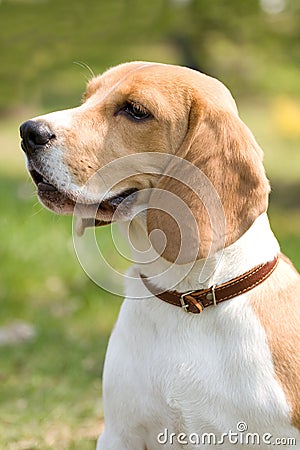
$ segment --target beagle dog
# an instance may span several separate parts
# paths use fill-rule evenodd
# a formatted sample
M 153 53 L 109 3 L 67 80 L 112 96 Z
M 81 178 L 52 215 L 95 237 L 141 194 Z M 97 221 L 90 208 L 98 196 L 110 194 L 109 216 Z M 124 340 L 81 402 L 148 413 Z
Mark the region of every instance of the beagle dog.
M 126 296 L 108 346 L 103 377 L 103 401 L 105 417 L 105 430 L 98 440 L 97 450 L 140 450 L 214 448 L 222 450 L 247 447 L 265 449 L 277 444 L 292 449 L 300 448 L 300 336 L 300 277 L 288 259 L 280 253 L 279 246 L 270 228 L 266 212 L 270 187 L 262 164 L 263 154 L 250 131 L 240 119 L 232 96 L 221 82 L 188 68 L 155 63 L 131 62 L 114 67 L 89 82 L 81 106 L 72 109 L 55 112 L 29 120 L 21 126 L 22 147 L 26 154 L 28 169 L 37 187 L 39 199 L 49 209 L 60 214 L 75 214 L 78 218 L 78 231 L 81 235 L 86 227 L 104 225 L 116 221 L 130 242 L 135 263 L 126 275 Z

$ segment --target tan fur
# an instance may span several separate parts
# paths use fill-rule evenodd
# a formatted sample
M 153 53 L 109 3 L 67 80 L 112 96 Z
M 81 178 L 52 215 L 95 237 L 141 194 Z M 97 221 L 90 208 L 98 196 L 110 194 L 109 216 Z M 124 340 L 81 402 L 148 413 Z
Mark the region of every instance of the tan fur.
M 235 103 L 229 91 L 217 80 L 195 71 L 182 67 L 151 63 L 135 62 L 114 67 L 88 83 L 83 105 L 72 112 L 72 124 L 68 127 L 63 123 L 56 124 L 54 131 L 57 146 L 63 149 L 63 160 L 77 186 L 84 186 L 97 171 L 113 161 L 123 156 L 155 152 L 176 155 L 188 161 L 204 174 L 200 187 L 198 177 L 188 171 L 183 178 L 192 183 L 194 189 L 200 189 L 202 197 L 175 178 L 182 178 L 182 167 L 173 161 L 170 166 L 161 167 L 162 176 L 160 180 L 136 160 L 135 176 L 123 180 L 115 187 L 118 192 L 133 188 L 142 189 L 153 188 L 163 189 L 165 193 L 156 191 L 152 196 L 147 216 L 147 223 L 153 246 L 161 251 L 160 234 L 151 233 L 158 228 L 167 237 L 167 243 L 163 255 L 167 260 L 185 263 L 200 257 L 205 257 L 237 240 L 266 208 L 269 189 L 262 164 L 262 154 L 251 133 L 239 119 Z M 152 114 L 153 118 L 138 123 L 117 112 L 129 100 L 139 103 Z M 185 210 L 187 219 L 178 224 L 171 215 L 178 216 Z M 170 206 L 170 213 L 166 214 L 156 207 L 159 203 Z M 181 231 L 185 237 L 183 250 L 180 254 Z M 204 186 L 206 176 L 210 182 Z M 171 201 L 168 192 L 173 194 Z
M 189 110 L 188 95 L 180 85 L 180 81 L 175 79 L 176 70 L 170 66 L 164 66 L 141 63 L 132 63 L 119 66 L 94 79 L 89 83 L 84 99 L 83 109 L 79 110 L 73 117 L 72 129 L 67 132 L 57 133 L 61 140 L 57 142 L 65 148 L 64 161 L 79 184 L 83 185 L 92 176 L 94 172 L 108 163 L 122 156 L 145 152 L 176 153 L 183 140 L 187 130 Z M 135 123 L 122 115 L 116 114 L 117 109 L 123 105 L 128 100 L 133 100 L 140 103 L 154 115 L 155 119 L 139 123 Z M 174 86 L 174 90 L 170 91 L 169 86 L 170 81 Z M 148 187 L 140 186 L 138 181 L 138 187 Z
M 82 107 L 75 110 L 72 115 L 72 125 L 67 129 L 63 122 L 54 129 L 57 145 L 64 149 L 63 160 L 77 185 L 82 186 L 100 169 L 123 156 L 148 152 L 156 152 L 180 156 L 204 174 L 203 185 L 199 186 L 198 177 L 186 172 L 184 179 L 192 181 L 193 187 L 201 191 L 201 198 L 189 187 L 176 180 L 176 176 L 182 177 L 182 167 L 176 163 L 161 169 L 162 176 L 160 180 L 152 174 L 145 175 L 147 168 L 141 166 L 137 160 L 135 170 L 136 175 L 129 179 L 124 179 L 115 189 L 121 191 L 130 188 L 145 189 L 151 187 L 163 189 L 165 193 L 155 192 L 150 200 L 154 208 L 148 210 L 147 223 L 153 246 L 161 250 L 160 240 L 152 232 L 158 228 L 168 239 L 163 255 L 166 259 L 183 263 L 191 261 L 198 257 L 205 257 L 237 240 L 266 208 L 269 189 L 262 164 L 262 154 L 251 133 L 239 118 L 235 103 L 230 93 L 221 82 L 200 73 L 186 68 L 152 63 L 135 62 L 115 67 L 89 82 Z M 129 100 L 137 102 L 152 113 L 153 119 L 137 123 L 117 111 Z M 177 217 L 180 211 L 187 211 L 187 219 L 176 225 L 172 212 Z M 154 207 L 160 202 L 161 206 L 170 205 L 170 215 Z M 180 253 L 181 232 L 186 236 L 183 249 L 190 249 Z M 171 201 L 166 192 L 173 194 Z M 205 184 L 205 176 L 211 184 Z M 217 224 L 216 217 L 221 218 Z
M 210 250 L 214 252 L 236 241 L 252 224 L 257 217 L 267 209 L 269 188 L 262 163 L 262 152 L 251 133 L 234 112 L 224 109 L 225 105 L 220 104 L 204 106 L 202 98 L 198 99 L 196 92 L 193 99 L 190 124 L 186 140 L 176 154 L 189 161 L 207 176 L 219 197 L 223 207 L 226 224 L 222 233 L 221 227 L 218 234 L 213 235 L 212 229 L 216 230 L 216 224 L 212 227 L 211 220 L 216 216 L 220 217 L 220 213 L 217 214 L 213 201 L 214 197 L 211 192 L 207 192 L 206 199 L 206 205 L 187 187 L 176 181 L 176 177 L 182 170 L 181 166 L 175 165 L 171 170 L 167 168 L 166 172 L 172 179 L 163 177 L 157 187 L 165 191 L 170 191 L 187 203 L 197 222 L 198 230 L 190 231 L 190 248 L 198 244 L 198 257 L 207 257 Z M 173 220 L 160 212 L 152 209 L 148 215 L 148 225 L 150 231 L 158 226 L 163 230 L 168 239 L 168 245 L 164 253 L 164 258 L 174 261 L 178 257 L 180 240 L 179 231 Z M 157 194 L 152 203 L 157 203 Z M 194 250 L 191 254 L 191 260 L 194 256 Z M 185 179 L 191 179 L 186 174 Z M 185 226 L 190 226 L 186 221 Z
M 291 408 L 292 424 L 300 430 L 300 336 L 299 332 L 300 328 L 300 277 L 291 263 L 286 257 L 282 256 L 276 269 L 269 279 L 262 284 L 253 291 L 252 304 L 253 308 L 266 332 L 268 343 L 272 352 L 275 371 L 277 377 L 283 388 Z

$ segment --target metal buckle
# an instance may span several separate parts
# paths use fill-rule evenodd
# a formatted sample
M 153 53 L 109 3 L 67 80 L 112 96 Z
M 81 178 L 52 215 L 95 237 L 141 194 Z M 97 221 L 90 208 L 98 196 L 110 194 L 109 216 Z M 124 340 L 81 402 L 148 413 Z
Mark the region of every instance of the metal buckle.
M 185 299 L 186 296 L 191 294 L 196 291 L 188 291 L 190 292 L 183 293 L 180 297 L 180 301 L 182 309 L 187 313 L 189 313 L 188 308 L 189 308 L 189 304 L 186 304 L 184 299 Z
M 217 306 L 217 304 L 215 292 L 216 285 L 213 285 L 211 288 L 213 298 L 214 306 Z
M 217 306 L 217 302 L 215 292 L 216 285 L 214 285 L 210 287 L 210 291 L 211 290 L 206 296 L 206 299 L 209 300 L 213 300 L 214 307 L 215 306 Z

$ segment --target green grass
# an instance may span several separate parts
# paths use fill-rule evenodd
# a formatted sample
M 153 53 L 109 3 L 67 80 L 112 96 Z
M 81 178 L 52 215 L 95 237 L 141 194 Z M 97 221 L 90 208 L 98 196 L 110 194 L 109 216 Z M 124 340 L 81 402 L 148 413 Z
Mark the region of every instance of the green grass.
M 252 131 L 263 150 L 265 155 L 265 165 L 271 184 L 281 183 L 285 185 L 295 183 L 300 185 L 300 129 L 299 125 L 300 115 L 300 101 L 295 102 L 297 109 L 297 116 L 294 120 L 298 120 L 294 125 L 293 121 L 293 108 L 294 102 L 292 98 L 288 99 L 290 106 L 290 110 L 284 111 L 286 115 L 289 111 L 291 116 L 286 118 L 293 126 L 291 130 L 286 129 L 286 125 L 283 119 L 279 120 L 278 115 L 278 109 L 283 102 L 280 97 L 268 101 L 259 99 L 238 103 L 241 117 Z
M 37 203 L 31 182 L 20 176 L 7 176 L 2 174 L 0 182 L 0 198 L 2 215 L 0 219 L 1 241 L 0 303 L 1 307 L 0 328 L 18 320 L 24 321 L 35 327 L 36 335 L 31 342 L 0 347 L 0 412 L 0 448 L 11 449 L 74 449 L 87 450 L 95 447 L 95 440 L 101 429 L 102 410 L 101 399 L 101 376 L 107 342 L 118 312 L 120 300 L 101 289 L 88 279 L 78 263 L 73 249 L 71 219 L 56 216 L 45 210 Z M 109 241 L 109 227 L 100 233 L 105 241 Z
M 120 299 L 106 292 L 94 284 L 85 274 L 77 261 L 72 242 L 72 218 L 56 216 L 47 211 L 37 202 L 32 184 L 25 172 L 23 156 L 19 148 L 17 131 L 18 123 L 5 121 L 0 127 L 0 198 L 1 206 L 0 227 L 1 233 L 0 250 L 1 260 L 0 283 L 0 328 L 17 320 L 22 320 L 32 325 L 37 333 L 31 342 L 0 347 L 0 448 L 12 450 L 28 449 L 33 450 L 62 449 L 87 450 L 95 448 L 95 440 L 102 426 L 101 377 L 106 345 L 120 306 Z M 282 248 L 300 269 L 300 259 L 299 154 L 299 142 L 285 137 L 273 126 L 269 103 L 247 103 L 241 106 L 243 118 L 254 131 L 262 147 L 266 149 L 267 170 L 273 185 L 270 213 L 272 226 L 281 243 Z M 98 240 L 102 242 L 106 252 L 110 253 L 112 249 L 109 227 L 97 231 Z

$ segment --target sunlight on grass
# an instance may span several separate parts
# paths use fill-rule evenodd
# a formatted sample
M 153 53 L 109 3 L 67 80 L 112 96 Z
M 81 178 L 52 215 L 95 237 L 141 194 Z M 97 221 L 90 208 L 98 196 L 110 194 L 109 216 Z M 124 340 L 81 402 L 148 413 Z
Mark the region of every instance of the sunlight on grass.
M 252 131 L 263 150 L 265 155 L 265 165 L 268 177 L 270 178 L 272 184 L 276 182 L 289 182 L 293 181 L 300 182 L 300 137 L 296 133 L 294 125 L 290 124 L 294 132 L 287 133 L 287 128 L 283 128 L 283 119 L 278 123 L 278 104 L 279 99 L 271 101 L 264 101 L 255 99 L 250 102 L 240 102 L 240 115 L 245 122 Z M 290 109 L 290 114 L 295 110 Z M 297 117 L 293 117 L 293 123 Z

